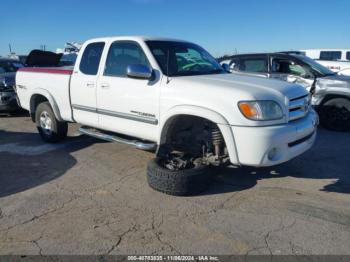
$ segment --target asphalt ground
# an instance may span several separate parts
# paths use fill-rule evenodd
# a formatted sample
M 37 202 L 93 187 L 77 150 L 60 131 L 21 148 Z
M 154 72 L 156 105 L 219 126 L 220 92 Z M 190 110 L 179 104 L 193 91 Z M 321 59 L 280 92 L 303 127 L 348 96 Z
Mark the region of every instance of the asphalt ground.
M 13 254 L 31 255 L 82 254 L 217 254 L 277 254 L 350 254 L 350 134 L 332 132 L 319 128 L 317 142 L 311 150 L 290 162 L 272 168 L 225 168 L 213 171 L 217 173 L 209 189 L 196 197 L 173 197 L 154 191 L 146 184 L 146 163 L 153 157 L 152 153 L 137 150 L 125 145 L 105 142 L 77 134 L 77 125 L 71 125 L 68 138 L 60 144 L 51 145 L 43 143 L 30 119 L 25 115 L 0 117 L 0 255 Z

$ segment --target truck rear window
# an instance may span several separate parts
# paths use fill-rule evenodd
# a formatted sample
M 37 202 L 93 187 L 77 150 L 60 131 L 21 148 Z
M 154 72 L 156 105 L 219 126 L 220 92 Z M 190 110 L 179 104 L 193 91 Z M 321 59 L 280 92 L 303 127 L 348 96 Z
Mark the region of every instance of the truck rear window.
M 100 61 L 101 57 L 105 44 L 104 42 L 95 42 L 97 43 L 92 43 L 87 45 L 82 56 L 79 67 L 81 72 L 88 75 L 96 75 L 98 71 Z

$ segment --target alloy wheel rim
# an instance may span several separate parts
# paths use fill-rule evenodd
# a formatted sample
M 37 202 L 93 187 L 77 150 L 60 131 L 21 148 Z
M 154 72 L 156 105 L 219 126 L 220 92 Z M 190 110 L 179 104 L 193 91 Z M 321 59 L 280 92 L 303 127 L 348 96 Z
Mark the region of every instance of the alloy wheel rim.
M 50 135 L 52 132 L 52 120 L 48 112 L 44 111 L 40 114 L 40 126 L 44 133 L 48 135 Z

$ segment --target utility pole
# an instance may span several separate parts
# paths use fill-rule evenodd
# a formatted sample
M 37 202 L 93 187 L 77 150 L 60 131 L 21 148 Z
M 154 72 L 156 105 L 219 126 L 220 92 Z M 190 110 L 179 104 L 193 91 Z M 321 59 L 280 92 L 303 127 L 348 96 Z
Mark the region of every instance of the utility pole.
M 9 44 L 9 49 L 11 55 L 12 53 L 12 49 L 11 44 Z

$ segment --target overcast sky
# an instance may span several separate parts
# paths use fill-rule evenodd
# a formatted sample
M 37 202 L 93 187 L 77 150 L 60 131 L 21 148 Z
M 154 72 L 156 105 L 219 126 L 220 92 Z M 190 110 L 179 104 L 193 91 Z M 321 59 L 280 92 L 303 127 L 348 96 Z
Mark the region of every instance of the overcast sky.
M 107 0 L 61 0 L 57 1 L 37 0 L 1 0 L 0 7 L 1 12 L 0 55 L 6 55 L 10 52 L 7 44 L 11 43 L 13 50 L 19 54 L 24 54 L 45 44 L 47 49 L 55 51 L 69 41 L 83 42 L 90 38 L 115 35 L 144 35 L 180 38 L 197 43 L 209 50 L 215 56 L 237 52 L 250 52 L 292 50 L 307 48 L 350 48 L 350 0 L 295 0 L 291 1 L 285 0 L 219 0 L 123 0 L 119 1 Z

